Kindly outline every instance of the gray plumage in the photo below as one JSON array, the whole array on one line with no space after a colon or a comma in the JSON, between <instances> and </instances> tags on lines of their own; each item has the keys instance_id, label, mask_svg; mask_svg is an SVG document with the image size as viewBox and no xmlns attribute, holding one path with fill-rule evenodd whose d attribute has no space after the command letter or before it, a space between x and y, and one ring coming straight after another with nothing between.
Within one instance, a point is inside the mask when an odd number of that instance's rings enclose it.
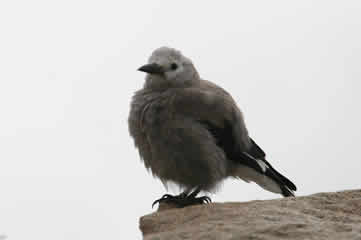
<instances>
[{"instance_id":1,"label":"gray plumage","mask_svg":"<svg viewBox=\"0 0 361 240\"><path fill-rule=\"evenodd\" d=\"M241 112L232 98L225 90L211 82L201 79L192 62L178 51L167 47L163 47L154 51L147 64L138 70L147 72L144 87L135 93L131 103L131 109L129 117L129 130L146 168L148 169L165 184L170 181L177 183L188 192L193 189L197 189L210 192L227 177L233 177L240 178L247 182L251 181L255 182L266 190L288 196L293 196L293 191L297 189L294 184L275 170L265 159L265 155L262 149L250 138Z\"/></svg>"}]
</instances>

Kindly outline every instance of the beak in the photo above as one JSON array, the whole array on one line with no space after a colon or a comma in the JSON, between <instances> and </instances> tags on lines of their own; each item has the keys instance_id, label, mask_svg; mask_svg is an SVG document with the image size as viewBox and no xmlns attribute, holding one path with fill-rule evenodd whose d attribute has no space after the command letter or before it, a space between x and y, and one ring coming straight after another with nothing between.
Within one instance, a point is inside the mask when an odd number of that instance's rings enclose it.
<instances>
[{"instance_id":1,"label":"beak","mask_svg":"<svg viewBox=\"0 0 361 240\"><path fill-rule=\"evenodd\" d=\"M142 67L138 68L138 71L147 72L145 73L154 74L160 74L164 73L164 70L161 65L154 63L150 63L152 64L148 64L141 66Z\"/></svg>"}]
</instances>

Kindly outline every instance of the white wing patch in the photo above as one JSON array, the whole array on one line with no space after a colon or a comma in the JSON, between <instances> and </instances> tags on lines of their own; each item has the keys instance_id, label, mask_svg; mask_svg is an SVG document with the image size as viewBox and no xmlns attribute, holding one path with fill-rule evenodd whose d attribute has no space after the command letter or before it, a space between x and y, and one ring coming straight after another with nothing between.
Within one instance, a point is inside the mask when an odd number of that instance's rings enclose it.
<instances>
[{"instance_id":1,"label":"white wing patch","mask_svg":"<svg viewBox=\"0 0 361 240\"><path fill-rule=\"evenodd\" d=\"M260 167L262 168L263 172L267 172L265 171L269 168L268 167L263 161L259 159L255 159Z\"/></svg>"},{"instance_id":2,"label":"white wing patch","mask_svg":"<svg viewBox=\"0 0 361 240\"><path fill-rule=\"evenodd\" d=\"M262 160L258 159L255 158L246 152L243 152L243 154L244 154L256 161L261 168L264 173L265 173L268 168L268 167Z\"/></svg>"},{"instance_id":3,"label":"white wing patch","mask_svg":"<svg viewBox=\"0 0 361 240\"><path fill-rule=\"evenodd\" d=\"M250 182L250 181L254 182L264 189L275 193L282 193L281 189L277 183L273 180L265 175L262 174L258 172L253 169L246 166L239 166L234 176L240 178L246 182Z\"/></svg>"}]
</instances>

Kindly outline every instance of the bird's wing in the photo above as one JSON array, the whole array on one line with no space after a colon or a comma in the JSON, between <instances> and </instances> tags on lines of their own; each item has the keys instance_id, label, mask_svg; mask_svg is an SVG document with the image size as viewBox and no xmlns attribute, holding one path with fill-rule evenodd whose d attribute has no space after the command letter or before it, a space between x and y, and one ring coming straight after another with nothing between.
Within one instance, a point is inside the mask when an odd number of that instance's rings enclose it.
<instances>
[{"instance_id":1,"label":"bird's wing","mask_svg":"<svg viewBox=\"0 0 361 240\"><path fill-rule=\"evenodd\" d=\"M272 165L265 159L266 155L264 151L257 145L253 139L249 138L251 142L250 147L245 151L240 150L235 138L233 136L232 125L226 122L223 128L212 125L212 123L203 120L202 123L212 134L216 140L217 145L223 149L228 159L229 159L240 164L241 168L239 177L243 178L247 181L254 181L262 187L270 191L281 193L284 196L294 196L293 191L297 190L296 185L272 167Z\"/></svg>"},{"instance_id":2,"label":"bird's wing","mask_svg":"<svg viewBox=\"0 0 361 240\"><path fill-rule=\"evenodd\" d=\"M174 102L176 111L194 119L202 124L214 136L216 143L225 153L228 159L238 163L255 172L248 180L254 181L263 187L269 190L267 184L267 179L265 184L261 183L265 177L272 180L277 185L284 196L293 196L292 190L296 190L296 186L291 181L275 170L265 158L266 154L248 135L242 115L231 96L223 90L213 85L207 85L207 87L201 88L195 88L183 89L174 95Z\"/></svg>"},{"instance_id":3,"label":"bird's wing","mask_svg":"<svg viewBox=\"0 0 361 240\"><path fill-rule=\"evenodd\" d=\"M252 145L250 149L247 153L259 162L261 165L264 164L266 169L265 174L269 176L271 178L282 184L288 188L293 191L296 191L297 189L294 183L293 183L287 178L280 173L275 169L272 166L265 158L266 156L264 151L257 145L253 139L251 139Z\"/></svg>"},{"instance_id":4,"label":"bird's wing","mask_svg":"<svg viewBox=\"0 0 361 240\"><path fill-rule=\"evenodd\" d=\"M242 115L240 111L233 100L230 95L220 88L208 87L199 87L197 88L192 88L180 89L174 92L172 104L174 111L185 116L201 123L218 139L221 147L231 150L232 149L244 150L249 149L250 141L248 134Z\"/></svg>"},{"instance_id":5,"label":"bird's wing","mask_svg":"<svg viewBox=\"0 0 361 240\"><path fill-rule=\"evenodd\" d=\"M265 158L266 156L265 152L257 145L253 139L251 139L252 145L251 150L250 148L249 152L253 157L258 159L265 163L267 166L269 168L276 174L278 178L280 178L282 182L284 182L287 187L294 191L298 190L297 189L294 183L293 183L287 178L281 174L275 169L272 166Z\"/></svg>"}]
</instances>

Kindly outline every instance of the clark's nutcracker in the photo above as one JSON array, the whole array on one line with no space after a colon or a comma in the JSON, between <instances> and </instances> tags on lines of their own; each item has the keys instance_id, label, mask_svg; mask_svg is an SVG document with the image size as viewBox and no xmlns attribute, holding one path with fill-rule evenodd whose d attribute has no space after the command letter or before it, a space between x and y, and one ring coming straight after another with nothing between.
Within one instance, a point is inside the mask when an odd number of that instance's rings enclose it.
<instances>
[{"instance_id":1,"label":"clark's nutcracker","mask_svg":"<svg viewBox=\"0 0 361 240\"><path fill-rule=\"evenodd\" d=\"M169 182L175 182L185 191L179 195L175 196L167 194L153 203L166 202L173 202L179 207L210 202L210 198L205 196L197 198L196 195L201 191L212 192L222 180L228 177L239 178L247 182L253 181L268 191L281 194L286 197L293 196L296 186L288 179L272 167L270 163L266 161L264 152L249 135L241 112L232 98L225 90L211 82L201 79L191 60L184 56L177 50L166 47L161 47L153 52L147 64L137 69L147 73L144 87L135 93L132 99L130 113L128 121L130 134L133 138L146 167L165 184Z\"/></svg>"}]
</instances>

